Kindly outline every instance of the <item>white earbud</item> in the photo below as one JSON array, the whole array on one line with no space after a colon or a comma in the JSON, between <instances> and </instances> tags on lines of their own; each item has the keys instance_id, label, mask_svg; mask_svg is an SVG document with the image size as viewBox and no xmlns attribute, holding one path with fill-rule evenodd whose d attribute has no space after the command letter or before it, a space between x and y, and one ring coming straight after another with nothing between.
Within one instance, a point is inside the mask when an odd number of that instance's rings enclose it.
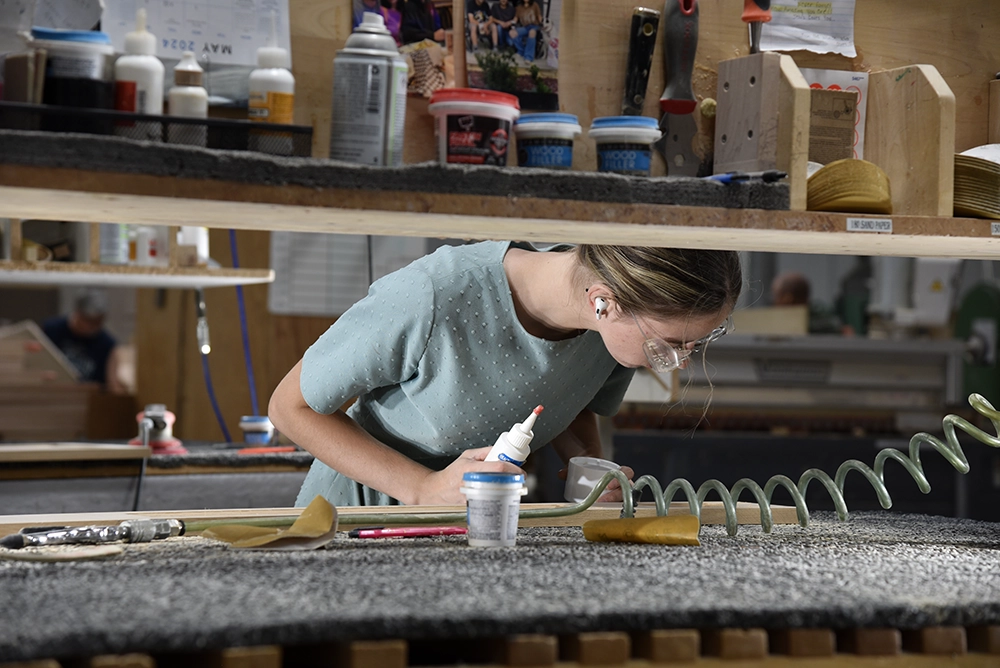
<instances>
[{"instance_id":1,"label":"white earbud","mask_svg":"<svg viewBox=\"0 0 1000 668\"><path fill-rule=\"evenodd\" d=\"M608 302L603 298L599 297L595 299L595 309L596 319L599 320L601 319L608 307Z\"/></svg>"}]
</instances>

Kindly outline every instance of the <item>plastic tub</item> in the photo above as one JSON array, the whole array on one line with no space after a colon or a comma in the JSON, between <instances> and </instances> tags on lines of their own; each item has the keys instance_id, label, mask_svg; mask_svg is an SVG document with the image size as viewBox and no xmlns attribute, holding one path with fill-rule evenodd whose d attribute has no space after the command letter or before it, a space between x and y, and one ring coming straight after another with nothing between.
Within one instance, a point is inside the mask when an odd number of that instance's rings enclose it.
<instances>
[{"instance_id":1,"label":"plastic tub","mask_svg":"<svg viewBox=\"0 0 1000 668\"><path fill-rule=\"evenodd\" d=\"M520 116L519 103L515 96L500 92L482 89L453 88L436 90L432 95L428 109L435 117L435 132L438 148L439 162L506 166L512 123Z\"/></svg>"},{"instance_id":2,"label":"plastic tub","mask_svg":"<svg viewBox=\"0 0 1000 668\"><path fill-rule=\"evenodd\" d=\"M585 499L601 479L608 471L621 469L618 463L598 458L580 456L571 458L568 462L566 483L564 490L564 500L574 503L579 503Z\"/></svg>"},{"instance_id":3,"label":"plastic tub","mask_svg":"<svg viewBox=\"0 0 1000 668\"><path fill-rule=\"evenodd\" d=\"M572 165L573 147L574 139L581 134L581 128L575 115L558 113L541 113L521 116L514 124L514 130L517 141L517 165L524 167L538 167L554 169L570 169Z\"/></svg>"},{"instance_id":4,"label":"plastic tub","mask_svg":"<svg viewBox=\"0 0 1000 668\"><path fill-rule=\"evenodd\" d=\"M597 144L598 171L611 172L630 175L648 176L650 172L651 156L651 144L660 138L661 134L656 119L639 116L618 116L614 117L603 117L594 119L588 134Z\"/></svg>"},{"instance_id":5,"label":"plastic tub","mask_svg":"<svg viewBox=\"0 0 1000 668\"><path fill-rule=\"evenodd\" d=\"M524 475L520 474L468 472L463 475L463 485L460 489L467 499L468 544L473 547L510 547L515 545L518 522L520 497L528 492L524 485Z\"/></svg>"},{"instance_id":6,"label":"plastic tub","mask_svg":"<svg viewBox=\"0 0 1000 668\"><path fill-rule=\"evenodd\" d=\"M97 31L62 30L34 27L29 47L45 49L46 59L43 94L43 103L60 106L105 109L114 109L113 59L114 49L107 34ZM106 119L79 119L68 116L54 121L45 122L42 129L108 134L113 133L113 122Z\"/></svg>"},{"instance_id":7,"label":"plastic tub","mask_svg":"<svg viewBox=\"0 0 1000 668\"><path fill-rule=\"evenodd\" d=\"M249 445L269 445L272 439L274 430L273 425L267 416L242 416L239 425L244 435L244 442Z\"/></svg>"}]
</instances>

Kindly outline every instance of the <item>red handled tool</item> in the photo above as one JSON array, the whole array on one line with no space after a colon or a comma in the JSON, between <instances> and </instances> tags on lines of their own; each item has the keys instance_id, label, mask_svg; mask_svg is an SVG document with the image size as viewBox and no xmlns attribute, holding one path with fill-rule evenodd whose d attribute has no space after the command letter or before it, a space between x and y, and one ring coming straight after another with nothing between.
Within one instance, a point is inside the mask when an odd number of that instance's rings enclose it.
<instances>
[{"instance_id":1,"label":"red handled tool","mask_svg":"<svg viewBox=\"0 0 1000 668\"><path fill-rule=\"evenodd\" d=\"M662 16L662 31L664 35L664 48L666 85L660 100L662 114L660 122L661 137L654 145L667 162L667 175L696 176L700 162L691 146L698 129L693 114L697 105L692 86L692 77L698 39L698 0L666 0Z\"/></svg>"},{"instance_id":2,"label":"red handled tool","mask_svg":"<svg viewBox=\"0 0 1000 668\"><path fill-rule=\"evenodd\" d=\"M758 53L760 49L760 44L762 24L771 21L772 16L770 8L770 0L744 0L744 7L741 19L748 24L750 51L751 54Z\"/></svg>"}]
</instances>

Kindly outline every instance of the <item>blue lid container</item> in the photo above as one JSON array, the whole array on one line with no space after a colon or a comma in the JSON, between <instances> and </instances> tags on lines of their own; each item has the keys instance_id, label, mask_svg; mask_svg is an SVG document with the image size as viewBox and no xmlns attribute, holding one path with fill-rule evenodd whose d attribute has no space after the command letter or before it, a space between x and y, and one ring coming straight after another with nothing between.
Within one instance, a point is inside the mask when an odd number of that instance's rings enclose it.
<instances>
[{"instance_id":1,"label":"blue lid container","mask_svg":"<svg viewBox=\"0 0 1000 668\"><path fill-rule=\"evenodd\" d=\"M539 113L521 116L514 124L514 130L517 141L517 166L566 170L572 167L573 146L574 140L582 132L576 115L560 113Z\"/></svg>"},{"instance_id":2,"label":"blue lid container","mask_svg":"<svg viewBox=\"0 0 1000 668\"><path fill-rule=\"evenodd\" d=\"M42 40L76 42L83 42L99 44L110 44L110 38L106 33L99 31L70 30L39 27L36 26L32 28L32 38L36 40Z\"/></svg>"},{"instance_id":3,"label":"blue lid container","mask_svg":"<svg viewBox=\"0 0 1000 668\"><path fill-rule=\"evenodd\" d=\"M523 125L526 123L560 123L578 125L579 121L576 115L563 113L537 113L533 114L528 114L520 116L515 122L515 126Z\"/></svg>"},{"instance_id":4,"label":"blue lid container","mask_svg":"<svg viewBox=\"0 0 1000 668\"><path fill-rule=\"evenodd\" d=\"M651 144L661 137L658 121L654 118L639 116L615 116L594 118L588 135L596 142L598 165L598 171L641 176L649 176L651 163Z\"/></svg>"},{"instance_id":5,"label":"blue lid container","mask_svg":"<svg viewBox=\"0 0 1000 668\"><path fill-rule=\"evenodd\" d=\"M500 473L486 472L467 472L463 474L463 482L474 482L500 484L512 484L523 483L526 477L522 474Z\"/></svg>"}]
</instances>

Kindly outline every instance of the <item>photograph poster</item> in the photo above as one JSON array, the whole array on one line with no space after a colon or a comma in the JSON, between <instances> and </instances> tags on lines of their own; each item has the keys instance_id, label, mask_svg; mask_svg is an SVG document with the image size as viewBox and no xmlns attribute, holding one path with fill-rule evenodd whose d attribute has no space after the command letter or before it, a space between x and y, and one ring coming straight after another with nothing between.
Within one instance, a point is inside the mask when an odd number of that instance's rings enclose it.
<instances>
[{"instance_id":1,"label":"photograph poster","mask_svg":"<svg viewBox=\"0 0 1000 668\"><path fill-rule=\"evenodd\" d=\"M486 88L518 95L522 110L541 111L558 111L558 88L559 28L562 0L464 0L465 50L467 85L473 88Z\"/></svg>"}]
</instances>

